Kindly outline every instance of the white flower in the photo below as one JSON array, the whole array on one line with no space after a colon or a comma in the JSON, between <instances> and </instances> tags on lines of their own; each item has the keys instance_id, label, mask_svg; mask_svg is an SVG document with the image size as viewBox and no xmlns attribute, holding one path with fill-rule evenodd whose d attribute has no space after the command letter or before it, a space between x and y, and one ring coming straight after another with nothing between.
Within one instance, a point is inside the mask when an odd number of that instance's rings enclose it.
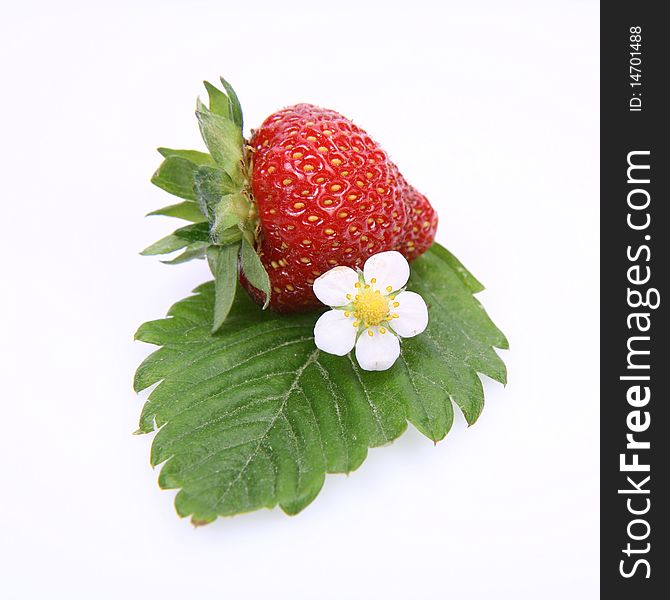
<instances>
[{"instance_id":1,"label":"white flower","mask_svg":"<svg viewBox=\"0 0 670 600\"><path fill-rule=\"evenodd\" d=\"M321 315L315 325L314 332L316 346L322 351L340 356L345 355L355 347L356 359L364 370L386 370L392 366L400 354L400 338L416 336L425 330L428 322L428 310L420 294L403 290L410 273L409 264L399 252L390 251L376 254L367 260L362 271L355 271L348 267L338 266L321 275L314 283L313 290L318 299L333 309Z\"/></svg>"}]
</instances>

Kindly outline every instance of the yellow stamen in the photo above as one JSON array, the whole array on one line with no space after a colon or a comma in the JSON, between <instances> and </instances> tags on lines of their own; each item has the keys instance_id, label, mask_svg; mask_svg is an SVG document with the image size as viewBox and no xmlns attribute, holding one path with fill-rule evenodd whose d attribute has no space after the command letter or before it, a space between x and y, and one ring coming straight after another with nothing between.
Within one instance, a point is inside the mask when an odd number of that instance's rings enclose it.
<instances>
[{"instance_id":1,"label":"yellow stamen","mask_svg":"<svg viewBox=\"0 0 670 600\"><path fill-rule=\"evenodd\" d=\"M365 289L355 297L353 304L355 318L363 322L368 326L376 326L389 319L389 304L387 299L382 295L370 289L368 285Z\"/></svg>"}]
</instances>

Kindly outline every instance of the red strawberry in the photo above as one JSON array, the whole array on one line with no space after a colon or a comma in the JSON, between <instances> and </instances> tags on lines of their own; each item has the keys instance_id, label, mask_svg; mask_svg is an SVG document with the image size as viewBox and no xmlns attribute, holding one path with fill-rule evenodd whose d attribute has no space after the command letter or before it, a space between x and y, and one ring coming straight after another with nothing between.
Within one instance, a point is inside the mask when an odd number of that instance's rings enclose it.
<instances>
[{"instance_id":1,"label":"red strawberry","mask_svg":"<svg viewBox=\"0 0 670 600\"><path fill-rule=\"evenodd\" d=\"M438 218L437 214L426 197L411 186L405 182L403 197L408 201L410 218L407 233L401 245L396 247L410 262L427 251L433 242L438 224Z\"/></svg>"},{"instance_id":2,"label":"red strawberry","mask_svg":"<svg viewBox=\"0 0 670 600\"><path fill-rule=\"evenodd\" d=\"M427 199L407 184L387 155L364 131L338 113L307 104L299 104L274 113L253 134L250 144L252 151L251 185L260 221L257 250L268 273L272 290L270 304L273 309L282 312L302 311L322 305L311 292L314 279L336 265L361 266L371 254L398 248L410 260L425 252L432 242L437 224L437 218ZM241 282L258 303L262 303L265 294L254 288L242 275Z\"/></svg>"},{"instance_id":3,"label":"red strawberry","mask_svg":"<svg viewBox=\"0 0 670 600\"><path fill-rule=\"evenodd\" d=\"M237 277L256 302L282 312L304 311L322 306L311 289L316 278L336 266L360 267L373 254L397 249L410 261L426 251L433 241L438 218L427 199L408 184L380 146L361 129L338 113L303 103L279 111L267 118L248 143L244 140L242 107L232 86L221 77L222 90L205 81L209 103L208 107L198 98L196 116L209 154L200 151L159 148L164 160L152 178L152 183L185 200L151 213L182 218L193 222L145 249L144 254L166 254L182 248L184 252L170 262L179 263L205 256L215 278L215 306L212 333L223 325L233 304Z\"/></svg>"}]
</instances>

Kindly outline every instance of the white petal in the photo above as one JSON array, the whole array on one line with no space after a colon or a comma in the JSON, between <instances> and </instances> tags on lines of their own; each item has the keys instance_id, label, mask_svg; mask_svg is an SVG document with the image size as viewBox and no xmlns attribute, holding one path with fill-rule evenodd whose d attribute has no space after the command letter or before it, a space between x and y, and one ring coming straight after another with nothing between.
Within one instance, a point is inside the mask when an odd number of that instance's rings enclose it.
<instances>
[{"instance_id":1,"label":"white petal","mask_svg":"<svg viewBox=\"0 0 670 600\"><path fill-rule=\"evenodd\" d=\"M323 314L317 321L314 328L315 344L321 350L328 353L340 356L347 354L354 346L358 327L353 327L354 317L345 317L345 312L338 310L330 310Z\"/></svg>"},{"instance_id":2,"label":"white petal","mask_svg":"<svg viewBox=\"0 0 670 600\"><path fill-rule=\"evenodd\" d=\"M353 294L355 290L355 285L358 281L358 275L354 270L348 267L341 266L337 266L318 277L313 284L313 291L317 298L323 303L329 306L343 306L351 302L346 297L347 294Z\"/></svg>"},{"instance_id":3,"label":"white petal","mask_svg":"<svg viewBox=\"0 0 670 600\"><path fill-rule=\"evenodd\" d=\"M369 258L366 262L363 269L365 281L368 285L372 283L372 279L376 280L373 285L384 293L397 290L401 288L407 283L410 273L409 265L406 259L397 251L389 251L376 254Z\"/></svg>"},{"instance_id":4,"label":"white petal","mask_svg":"<svg viewBox=\"0 0 670 600\"><path fill-rule=\"evenodd\" d=\"M391 320L390 324L395 332L402 337L412 337L418 335L426 329L428 322L428 312L426 304L422 297L418 294L413 292L405 291L397 295L394 301L398 303L398 307L392 306L391 311L399 316Z\"/></svg>"},{"instance_id":5,"label":"white petal","mask_svg":"<svg viewBox=\"0 0 670 600\"><path fill-rule=\"evenodd\" d=\"M356 344L356 357L362 369L370 371L380 371L388 369L394 364L400 353L400 346L398 338L388 330L383 334L379 332L379 328L375 327L371 327L360 335ZM374 335L368 335L371 330Z\"/></svg>"}]
</instances>

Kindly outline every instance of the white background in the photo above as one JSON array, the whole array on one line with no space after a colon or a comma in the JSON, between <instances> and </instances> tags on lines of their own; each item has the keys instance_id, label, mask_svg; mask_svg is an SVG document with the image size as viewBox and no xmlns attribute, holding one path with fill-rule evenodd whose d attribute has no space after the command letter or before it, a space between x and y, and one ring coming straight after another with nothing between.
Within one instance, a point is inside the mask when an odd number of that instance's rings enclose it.
<instances>
[{"instance_id":1,"label":"white background","mask_svg":"<svg viewBox=\"0 0 670 600\"><path fill-rule=\"evenodd\" d=\"M2 221L0 504L0 596L7 599L232 598L323 599L431 598L488 599L588 599L597 597L598 479L598 7L596 2L330 2L50 2L3 3L0 18L0 145ZM165 217L142 218L171 199L147 181L160 160L155 146L201 147L193 111L204 78L214 81L222 73L237 87L250 126L284 105L304 100L337 109L361 125L386 148L408 179L431 199L442 217L438 236L488 287L479 297L510 340L508 387L486 380L487 407L477 425L468 429L460 416L445 441L435 446L412 429L390 447L372 450L363 466L351 476L330 476L319 498L297 518L266 510L196 529L173 513L172 493L160 491L148 460L151 437L131 437L143 401L130 389L134 369L151 348L131 341L136 325L163 315L168 306L209 276L203 263L169 267L136 252L177 225Z\"/></svg>"}]
</instances>

